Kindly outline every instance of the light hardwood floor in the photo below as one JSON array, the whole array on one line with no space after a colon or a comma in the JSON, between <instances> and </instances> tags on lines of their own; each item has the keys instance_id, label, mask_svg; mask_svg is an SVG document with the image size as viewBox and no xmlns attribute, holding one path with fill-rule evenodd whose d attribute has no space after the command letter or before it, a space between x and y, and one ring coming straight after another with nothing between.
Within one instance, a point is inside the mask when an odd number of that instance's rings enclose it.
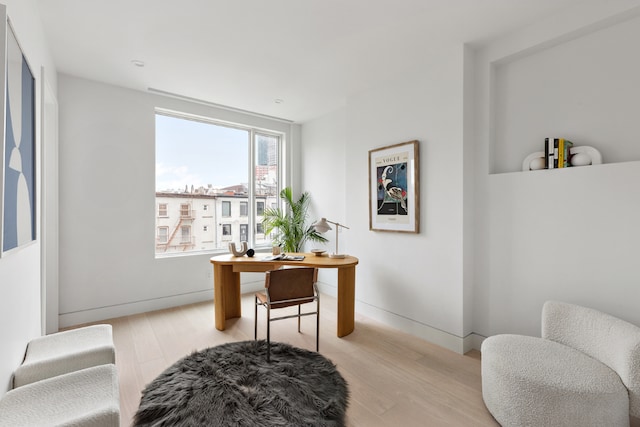
<instances>
[{"instance_id":1,"label":"light hardwood floor","mask_svg":"<svg viewBox=\"0 0 640 427\"><path fill-rule=\"evenodd\" d=\"M320 352L335 363L350 387L350 402L347 414L347 425L355 427L400 426L497 426L482 402L479 352L475 351L462 355L380 324L368 318L357 315L355 331L347 337L336 338L336 299L322 294L321 311ZM178 360L194 351L228 342L253 339L253 294L242 297L243 318L227 321L226 331L215 330L212 301L104 321L112 325L116 349L117 367L119 372L122 426L129 426L138 406L142 389L165 369ZM295 318L272 323L272 340L285 342L313 351L315 346L315 316L303 317L302 333L298 335ZM258 311L258 338L265 338L266 330L264 309Z\"/></svg>"}]
</instances>

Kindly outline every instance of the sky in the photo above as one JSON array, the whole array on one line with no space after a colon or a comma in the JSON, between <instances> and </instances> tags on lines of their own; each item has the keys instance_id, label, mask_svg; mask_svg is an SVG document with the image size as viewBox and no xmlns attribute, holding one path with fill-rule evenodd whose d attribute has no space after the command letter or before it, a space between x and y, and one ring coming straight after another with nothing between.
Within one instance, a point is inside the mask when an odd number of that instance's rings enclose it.
<instances>
[{"instance_id":1,"label":"sky","mask_svg":"<svg viewBox=\"0 0 640 427\"><path fill-rule=\"evenodd\" d=\"M242 130L157 114L156 119L156 191L173 190L184 190L186 185L190 190L192 185L196 188L210 184L215 188L221 188L248 182L248 149L249 131Z\"/></svg>"}]
</instances>

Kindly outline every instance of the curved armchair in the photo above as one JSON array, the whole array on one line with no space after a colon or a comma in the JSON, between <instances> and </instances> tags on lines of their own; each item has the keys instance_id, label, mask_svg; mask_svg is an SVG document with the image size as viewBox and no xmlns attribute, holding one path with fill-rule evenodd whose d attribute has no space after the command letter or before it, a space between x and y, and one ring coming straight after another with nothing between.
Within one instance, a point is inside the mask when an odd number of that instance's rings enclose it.
<instances>
[{"instance_id":1,"label":"curved armchair","mask_svg":"<svg viewBox=\"0 0 640 427\"><path fill-rule=\"evenodd\" d=\"M593 309L556 301L549 301L544 304L542 312L542 338L514 335L498 335L487 338L482 344L481 357L483 398L487 407L496 420L503 426L630 426L630 416L640 417L640 328L622 320Z\"/></svg>"}]
</instances>

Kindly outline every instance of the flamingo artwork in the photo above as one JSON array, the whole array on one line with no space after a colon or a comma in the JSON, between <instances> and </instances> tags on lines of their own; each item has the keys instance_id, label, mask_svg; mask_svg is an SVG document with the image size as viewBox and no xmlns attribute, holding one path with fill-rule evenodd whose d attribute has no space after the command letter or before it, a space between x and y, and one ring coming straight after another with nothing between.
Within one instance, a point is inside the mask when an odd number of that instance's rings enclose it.
<instances>
[{"instance_id":1,"label":"flamingo artwork","mask_svg":"<svg viewBox=\"0 0 640 427\"><path fill-rule=\"evenodd\" d=\"M407 209L406 203L407 192L404 188L394 185L392 185L394 181L387 177L394 173L394 166L389 165L384 167L383 171L379 180L379 185L384 189L385 199L387 199L393 203L399 203L406 213ZM380 211L384 205L383 202L377 211ZM406 165L402 165L399 167L403 167ZM399 165L396 165L397 168Z\"/></svg>"}]
</instances>

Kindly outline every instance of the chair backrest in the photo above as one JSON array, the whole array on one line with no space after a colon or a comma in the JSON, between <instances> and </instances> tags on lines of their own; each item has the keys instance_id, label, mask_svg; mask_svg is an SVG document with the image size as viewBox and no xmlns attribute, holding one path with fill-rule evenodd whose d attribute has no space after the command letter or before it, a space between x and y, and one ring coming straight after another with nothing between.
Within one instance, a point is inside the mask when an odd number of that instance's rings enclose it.
<instances>
[{"instance_id":1,"label":"chair backrest","mask_svg":"<svg viewBox=\"0 0 640 427\"><path fill-rule=\"evenodd\" d=\"M317 269L309 267L302 267L298 268L288 268L266 271L265 286L272 308L279 308L313 301L315 295L315 284L317 280ZM298 301L278 303L278 301L293 300L303 299Z\"/></svg>"},{"instance_id":2,"label":"chair backrest","mask_svg":"<svg viewBox=\"0 0 640 427\"><path fill-rule=\"evenodd\" d=\"M593 309L556 301L549 301L544 304L542 314L542 337L551 340L561 343L576 349L602 362L616 372L629 391L631 416L640 417L640 328L632 324L612 316Z\"/></svg>"}]
</instances>

